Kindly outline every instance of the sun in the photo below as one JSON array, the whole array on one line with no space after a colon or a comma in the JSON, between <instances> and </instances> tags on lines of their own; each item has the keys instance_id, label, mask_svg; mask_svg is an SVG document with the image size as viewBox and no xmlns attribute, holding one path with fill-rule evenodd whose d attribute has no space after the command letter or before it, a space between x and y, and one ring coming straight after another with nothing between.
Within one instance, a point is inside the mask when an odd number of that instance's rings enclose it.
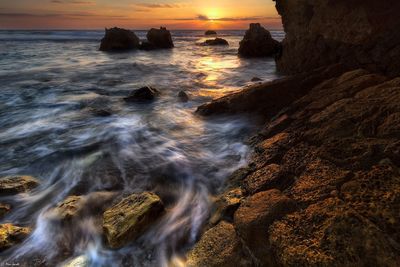
<instances>
[{"instance_id":1,"label":"sun","mask_svg":"<svg viewBox=\"0 0 400 267\"><path fill-rule=\"evenodd\" d=\"M207 9L205 13L209 20L212 21L212 22L221 17L221 10L214 8L210 8L212 9Z\"/></svg>"}]
</instances>

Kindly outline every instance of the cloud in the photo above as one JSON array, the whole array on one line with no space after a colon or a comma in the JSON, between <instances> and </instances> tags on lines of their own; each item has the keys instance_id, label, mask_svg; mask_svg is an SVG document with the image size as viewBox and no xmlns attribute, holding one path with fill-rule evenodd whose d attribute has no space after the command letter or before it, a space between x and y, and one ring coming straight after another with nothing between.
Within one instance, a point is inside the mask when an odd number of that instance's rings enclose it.
<instances>
[{"instance_id":1,"label":"cloud","mask_svg":"<svg viewBox=\"0 0 400 267\"><path fill-rule=\"evenodd\" d=\"M111 15L106 15L91 13L86 12L74 13L22 13L6 12L2 12L4 13L0 13L0 19L1 17L10 18L61 18L76 19L88 17L91 18L101 17L99 18L123 19L131 19L125 16Z\"/></svg>"},{"instance_id":2,"label":"cloud","mask_svg":"<svg viewBox=\"0 0 400 267\"><path fill-rule=\"evenodd\" d=\"M282 19L279 17L272 17L262 16L242 17L231 17L213 18L209 18L209 17L205 15L200 14L195 17L191 18L176 18L171 20L186 21L209 21L234 22L239 21L237 22L244 21L250 21L263 20L267 19L269 20Z\"/></svg>"},{"instance_id":3,"label":"cloud","mask_svg":"<svg viewBox=\"0 0 400 267\"><path fill-rule=\"evenodd\" d=\"M162 8L166 9L173 8L180 8L183 6L180 4L168 4L150 3L139 3L134 5L137 6L151 9Z\"/></svg>"}]
</instances>

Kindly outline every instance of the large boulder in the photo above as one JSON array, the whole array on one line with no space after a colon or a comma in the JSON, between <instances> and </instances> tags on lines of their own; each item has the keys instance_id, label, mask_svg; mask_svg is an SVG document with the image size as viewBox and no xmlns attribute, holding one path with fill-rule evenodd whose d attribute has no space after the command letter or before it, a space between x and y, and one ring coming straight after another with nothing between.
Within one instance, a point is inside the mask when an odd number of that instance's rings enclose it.
<instances>
[{"instance_id":1,"label":"large boulder","mask_svg":"<svg viewBox=\"0 0 400 267\"><path fill-rule=\"evenodd\" d=\"M239 267L252 266L251 261L244 251L241 244L240 240L236 234L234 227L229 223L222 221L216 226L208 230L202 237L192 250L189 252L186 266L191 267L228 267L235 266Z\"/></svg>"},{"instance_id":2,"label":"large boulder","mask_svg":"<svg viewBox=\"0 0 400 267\"><path fill-rule=\"evenodd\" d=\"M214 39L209 39L202 43L201 44L201 45L206 46L210 46L229 45L229 44L225 39L221 38L216 38Z\"/></svg>"},{"instance_id":3,"label":"large boulder","mask_svg":"<svg viewBox=\"0 0 400 267\"><path fill-rule=\"evenodd\" d=\"M124 101L129 102L144 102L154 100L160 93L157 89L149 86L146 86L135 90L130 93L130 95L124 98Z\"/></svg>"},{"instance_id":4,"label":"large boulder","mask_svg":"<svg viewBox=\"0 0 400 267\"><path fill-rule=\"evenodd\" d=\"M28 191L34 188L39 185L39 181L35 178L31 176L8 176L6 177L0 178L0 196L10 195L27 192Z\"/></svg>"},{"instance_id":5,"label":"large boulder","mask_svg":"<svg viewBox=\"0 0 400 267\"><path fill-rule=\"evenodd\" d=\"M264 57L273 56L279 53L280 47L280 43L272 38L270 32L263 27L258 23L251 23L249 30L247 30L243 39L240 43L239 50L239 55L243 57Z\"/></svg>"},{"instance_id":6,"label":"large boulder","mask_svg":"<svg viewBox=\"0 0 400 267\"><path fill-rule=\"evenodd\" d=\"M153 28L148 31L147 35L147 39L148 41L153 47L158 49L163 48L173 48L174 46L171 35L170 31L169 31L164 27L160 27L160 29L157 29Z\"/></svg>"},{"instance_id":7,"label":"large boulder","mask_svg":"<svg viewBox=\"0 0 400 267\"><path fill-rule=\"evenodd\" d=\"M145 192L140 194L133 194L121 200L120 202L106 210L103 215L103 228L106 241L111 248L119 248L134 240L142 234L153 223L163 214L164 208L163 203L159 197L153 193L149 192Z\"/></svg>"},{"instance_id":8,"label":"large boulder","mask_svg":"<svg viewBox=\"0 0 400 267\"><path fill-rule=\"evenodd\" d=\"M21 227L8 223L4 224L0 224L0 252L9 248L21 242L30 234L31 230L30 228L26 227Z\"/></svg>"},{"instance_id":9,"label":"large boulder","mask_svg":"<svg viewBox=\"0 0 400 267\"><path fill-rule=\"evenodd\" d=\"M139 48L140 44L139 38L132 31L120 28L115 27L110 29L105 29L105 35L101 42L100 49L98 50L105 51L110 51L127 50Z\"/></svg>"}]
</instances>

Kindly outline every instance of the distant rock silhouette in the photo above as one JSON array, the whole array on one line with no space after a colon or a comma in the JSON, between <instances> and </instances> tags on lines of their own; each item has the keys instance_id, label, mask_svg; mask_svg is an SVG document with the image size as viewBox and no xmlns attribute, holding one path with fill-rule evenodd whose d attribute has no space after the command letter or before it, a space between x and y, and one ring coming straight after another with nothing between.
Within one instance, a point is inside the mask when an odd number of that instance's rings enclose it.
<instances>
[{"instance_id":1,"label":"distant rock silhouette","mask_svg":"<svg viewBox=\"0 0 400 267\"><path fill-rule=\"evenodd\" d=\"M142 102L151 101L155 99L155 97L159 95L161 93L156 89L155 88L148 86L144 86L146 87L143 87L133 91L130 95L124 98L125 101L128 102Z\"/></svg>"},{"instance_id":2,"label":"distant rock silhouette","mask_svg":"<svg viewBox=\"0 0 400 267\"><path fill-rule=\"evenodd\" d=\"M249 30L246 31L244 38L240 43L239 51L239 55L243 57L262 57L273 56L279 52L280 48L280 43L272 38L270 32L263 27L258 23L251 23Z\"/></svg>"},{"instance_id":3,"label":"distant rock silhouette","mask_svg":"<svg viewBox=\"0 0 400 267\"><path fill-rule=\"evenodd\" d=\"M166 48L173 48L174 46L171 35L170 31L169 31L164 27L160 27L160 29L157 29L153 28L148 31L147 35L147 39L149 44L143 46L148 49L145 50L155 49Z\"/></svg>"},{"instance_id":4,"label":"distant rock silhouette","mask_svg":"<svg viewBox=\"0 0 400 267\"><path fill-rule=\"evenodd\" d=\"M213 30L207 30L205 33L205 35L217 35L217 32Z\"/></svg>"},{"instance_id":5,"label":"distant rock silhouette","mask_svg":"<svg viewBox=\"0 0 400 267\"><path fill-rule=\"evenodd\" d=\"M206 46L212 46L225 45L229 45L229 43L224 39L220 38L217 38L213 39L209 39L202 43L201 44L201 45Z\"/></svg>"},{"instance_id":6,"label":"distant rock silhouette","mask_svg":"<svg viewBox=\"0 0 400 267\"><path fill-rule=\"evenodd\" d=\"M100 49L98 50L105 51L110 51L127 50L139 48L140 42L139 38L132 31L120 28L115 27L110 29L105 29L105 35L101 42Z\"/></svg>"}]
</instances>

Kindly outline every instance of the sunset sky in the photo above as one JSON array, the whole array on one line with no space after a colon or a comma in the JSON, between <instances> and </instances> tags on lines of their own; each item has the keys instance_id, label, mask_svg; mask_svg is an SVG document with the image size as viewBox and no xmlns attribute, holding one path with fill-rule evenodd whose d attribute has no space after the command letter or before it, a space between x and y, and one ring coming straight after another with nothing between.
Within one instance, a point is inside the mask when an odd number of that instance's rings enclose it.
<instances>
[{"instance_id":1,"label":"sunset sky","mask_svg":"<svg viewBox=\"0 0 400 267\"><path fill-rule=\"evenodd\" d=\"M0 29L98 29L115 26L137 29L147 29L151 27L166 26L171 29L242 29L247 28L250 22L259 22L268 28L281 28L281 22L272 0L192 0L188 1L170 0L150 1L138 0L10 0L0 0Z\"/></svg>"}]
</instances>

